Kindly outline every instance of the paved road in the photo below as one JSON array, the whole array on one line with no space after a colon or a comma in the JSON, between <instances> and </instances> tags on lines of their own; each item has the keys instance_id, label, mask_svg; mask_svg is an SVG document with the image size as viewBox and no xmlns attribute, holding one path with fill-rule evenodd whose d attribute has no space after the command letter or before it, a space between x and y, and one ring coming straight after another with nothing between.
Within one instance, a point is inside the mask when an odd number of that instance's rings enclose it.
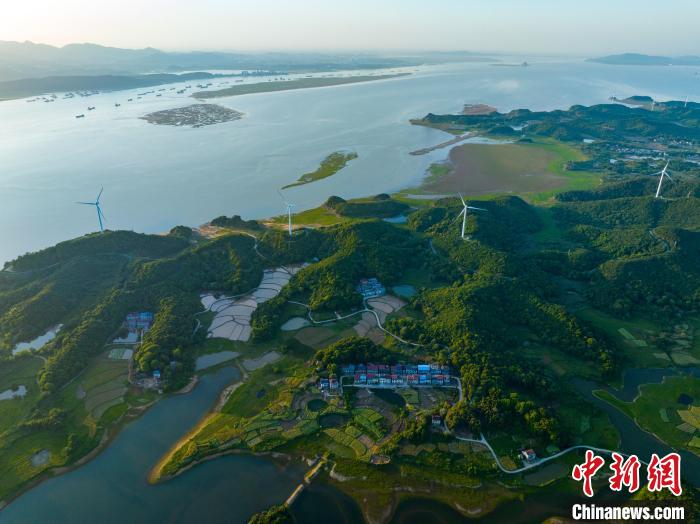
<instances>
[{"instance_id":1,"label":"paved road","mask_svg":"<svg viewBox=\"0 0 700 524\"><path fill-rule=\"evenodd\" d=\"M579 445L570 447L546 458L539 459L535 462L513 470L507 469L503 466L493 448L482 434L480 439L472 439L463 437L455 436L457 440L484 445L491 453L497 465L502 472L508 474L517 474L541 466L570 452L579 449L589 449L599 453L610 454L614 451L585 445ZM627 456L624 453L618 452L620 455Z\"/></svg>"}]
</instances>

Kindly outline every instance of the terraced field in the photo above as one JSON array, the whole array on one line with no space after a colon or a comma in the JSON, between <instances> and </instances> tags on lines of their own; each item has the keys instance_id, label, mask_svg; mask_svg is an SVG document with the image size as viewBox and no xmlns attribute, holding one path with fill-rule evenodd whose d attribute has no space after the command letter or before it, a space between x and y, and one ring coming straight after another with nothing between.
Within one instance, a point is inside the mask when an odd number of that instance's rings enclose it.
<instances>
[{"instance_id":1,"label":"terraced field","mask_svg":"<svg viewBox=\"0 0 700 524\"><path fill-rule=\"evenodd\" d=\"M75 397L83 401L86 411L92 416L95 421L99 421L103 414L111 407L121 404L128 389L128 363L123 360L113 360L103 357L97 360L77 382L73 389Z\"/></svg>"}]
</instances>

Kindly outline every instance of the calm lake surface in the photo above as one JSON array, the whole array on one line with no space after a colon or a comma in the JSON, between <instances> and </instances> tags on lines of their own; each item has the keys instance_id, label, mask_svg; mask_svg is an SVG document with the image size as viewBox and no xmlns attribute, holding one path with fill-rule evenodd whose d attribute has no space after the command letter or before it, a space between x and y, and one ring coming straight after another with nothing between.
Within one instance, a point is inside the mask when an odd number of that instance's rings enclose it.
<instances>
[{"instance_id":1,"label":"calm lake surface","mask_svg":"<svg viewBox=\"0 0 700 524\"><path fill-rule=\"evenodd\" d=\"M316 206L333 194L348 198L401 189L419 182L430 162L445 158L447 149L422 156L407 155L410 151L444 141L447 135L439 131L409 125L408 120L432 112L458 112L464 103L490 103L502 111L523 107L541 110L605 102L609 96L650 95L661 100L700 97L699 67L647 67L598 65L577 60L537 60L527 57L532 67L495 67L481 62L404 69L412 76L360 84L223 98L214 102L246 113L242 120L195 129L152 125L138 118L150 112L185 106L196 100L169 90L186 84L167 85L166 90L137 99L137 94L154 88L103 94L48 103L19 101L0 102L0 264L18 255L96 230L95 210L73 202L93 199L104 184L103 207L109 228L161 233L178 224L198 225L220 215L240 214L247 218L261 218L284 212L276 189L313 170L326 155L340 149L354 149L360 156L334 177L288 190L287 197L302 209ZM87 105L97 107L88 113Z\"/></svg>"},{"instance_id":2,"label":"calm lake surface","mask_svg":"<svg viewBox=\"0 0 700 524\"><path fill-rule=\"evenodd\" d=\"M215 402L221 389L238 378L238 371L232 368L224 368L215 373L203 376L192 393L165 399L154 406L142 417L126 427L103 453L87 464L65 475L51 479L24 494L0 512L0 520L3 524L20 523L39 523L66 524L96 522L101 524L142 523L245 523L251 514L284 500L302 479L305 470L297 466L282 468L267 459L248 455L231 455L201 464L170 481L153 486L147 483L146 478L150 469L170 446L191 428Z\"/></svg>"}]
</instances>

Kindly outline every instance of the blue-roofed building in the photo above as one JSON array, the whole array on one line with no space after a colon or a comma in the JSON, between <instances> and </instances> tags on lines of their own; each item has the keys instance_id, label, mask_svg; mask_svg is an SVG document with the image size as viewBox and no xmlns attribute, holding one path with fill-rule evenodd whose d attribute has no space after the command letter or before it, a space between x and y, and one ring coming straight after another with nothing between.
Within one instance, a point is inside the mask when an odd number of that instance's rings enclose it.
<instances>
[{"instance_id":1,"label":"blue-roofed building","mask_svg":"<svg viewBox=\"0 0 700 524\"><path fill-rule=\"evenodd\" d=\"M361 279L356 289L362 295L364 299L367 299L377 297L384 295L386 291L384 286L379 282L377 278L371 278L367 279Z\"/></svg>"}]
</instances>

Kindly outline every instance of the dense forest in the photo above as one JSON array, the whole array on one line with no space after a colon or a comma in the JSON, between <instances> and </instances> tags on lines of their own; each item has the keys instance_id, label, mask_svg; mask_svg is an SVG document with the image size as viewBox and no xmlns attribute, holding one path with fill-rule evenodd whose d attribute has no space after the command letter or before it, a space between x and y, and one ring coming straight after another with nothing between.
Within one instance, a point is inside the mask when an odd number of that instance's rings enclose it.
<instances>
[{"instance_id":1,"label":"dense forest","mask_svg":"<svg viewBox=\"0 0 700 524\"><path fill-rule=\"evenodd\" d=\"M120 331L127 312L153 311L154 321L134 356L134 370L149 375L159 369L167 389L179 388L191 378L197 349L207 330L197 328L195 316L203 312L199 293L244 294L259 285L264 269L289 264L304 264L277 297L260 305L252 316L252 342L275 341L290 301L306 304L314 316L349 313L365 307L356 287L361 278L376 277L387 287L415 280L417 292L408 302L404 314L388 316L384 327L411 344L390 340L381 346L364 338L346 338L317 351L312 361L320 371L334 373L341 363L360 361L426 361L448 364L462 380L464 400L444 409L449 428L465 428L473 433L512 430L561 446L572 444L572 436L557 413L557 392L567 391L567 383L543 368L528 349L562 354L569 360L594 370L603 381L618 376L625 364L624 352L608 335L576 314L562 298L561 280L578 284L588 305L622 319L640 312L652 318L680 318L700 310L700 184L687 179L670 186L665 199L652 198L654 187L646 177L607 184L598 189L562 193L544 210L511 195L478 202L485 211L468 215L465 240L456 221L462 208L457 198L445 198L413 208L383 196L347 202L334 196L325 206L351 218L331 227L297 230L291 239L285 231L244 221L237 217L215 219L220 229L212 239L181 227L164 236L116 232L88 236L16 259L0 275L0 363L11 358L13 344L36 337L60 322L64 329L40 351L46 360L37 374L43 397L25 424L61 428L66 418L53 400ZM415 419L385 444L384 452L391 455L401 441L420 442L429 422ZM397 224L369 217L379 209L380 216L408 215L405 223Z\"/></svg>"}]
</instances>

